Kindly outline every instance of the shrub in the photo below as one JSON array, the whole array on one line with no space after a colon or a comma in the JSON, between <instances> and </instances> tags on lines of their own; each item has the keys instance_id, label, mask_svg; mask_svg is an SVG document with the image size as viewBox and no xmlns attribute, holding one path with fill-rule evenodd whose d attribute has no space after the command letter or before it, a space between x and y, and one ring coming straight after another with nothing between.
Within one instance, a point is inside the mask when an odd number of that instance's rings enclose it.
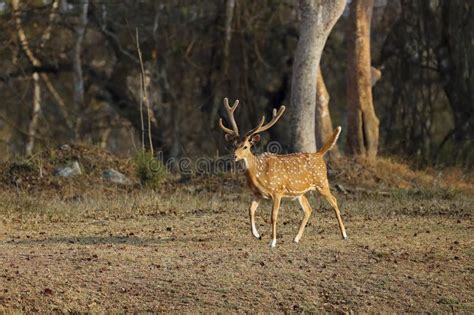
<instances>
[{"instance_id":1,"label":"shrub","mask_svg":"<svg viewBox=\"0 0 474 315\"><path fill-rule=\"evenodd\" d=\"M145 151L141 151L135 156L134 161L136 168L137 175L142 185L151 188L158 188L166 179L168 175L168 171L162 161L158 159L150 152Z\"/></svg>"}]
</instances>

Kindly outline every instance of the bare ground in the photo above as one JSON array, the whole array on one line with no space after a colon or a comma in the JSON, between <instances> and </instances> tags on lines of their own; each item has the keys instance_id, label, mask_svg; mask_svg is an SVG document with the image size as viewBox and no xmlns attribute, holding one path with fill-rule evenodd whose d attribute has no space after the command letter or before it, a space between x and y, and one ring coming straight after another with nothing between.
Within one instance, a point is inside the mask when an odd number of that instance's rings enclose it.
<instances>
[{"instance_id":1,"label":"bare ground","mask_svg":"<svg viewBox=\"0 0 474 315\"><path fill-rule=\"evenodd\" d=\"M253 239L246 214L250 199L246 192L225 186L220 192L197 191L189 188L165 195L146 192L87 193L77 198L64 199L46 194L0 193L0 312L144 312L211 313L272 312L280 313L325 312L438 312L474 313L473 195L439 195L393 191L388 196L355 194L337 195L349 237L348 241L341 241L333 211L315 195L309 200L315 210L300 244L291 243L303 214L295 201L285 201L280 212L278 245L275 249L269 249L270 206L267 201L258 211L258 223L263 240Z\"/></svg>"}]
</instances>

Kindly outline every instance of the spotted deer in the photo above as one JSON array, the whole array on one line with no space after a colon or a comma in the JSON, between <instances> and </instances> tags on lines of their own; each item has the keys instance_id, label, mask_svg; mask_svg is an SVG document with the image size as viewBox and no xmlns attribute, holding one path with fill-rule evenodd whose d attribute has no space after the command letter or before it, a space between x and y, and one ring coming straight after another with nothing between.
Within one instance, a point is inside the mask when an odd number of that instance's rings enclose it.
<instances>
[{"instance_id":1,"label":"spotted deer","mask_svg":"<svg viewBox=\"0 0 474 315\"><path fill-rule=\"evenodd\" d=\"M273 116L270 122L266 123L264 115L258 125L241 137L234 117L234 113L239 103L237 99L231 107L226 97L224 103L232 129L225 127L221 117L218 123L225 133L225 139L234 143L234 155L235 161L244 160L248 184L253 193L254 197L249 209L250 220L252 233L256 238L261 239L255 224L255 214L261 199L272 199L273 203L271 219L272 233L271 247L276 247L276 231L278 214L282 198L288 198L297 199L305 213L294 242L298 243L302 236L306 225L312 212L312 209L305 194L310 191L317 190L329 203L334 208L343 240L347 237L336 199L331 193L328 182L326 165L323 157L335 144L341 131L341 127L337 127L330 139L319 151L314 153L272 154L267 152L259 155L252 154L251 148L261 139L259 133L266 131L278 121L285 111L285 106L273 110Z\"/></svg>"}]
</instances>

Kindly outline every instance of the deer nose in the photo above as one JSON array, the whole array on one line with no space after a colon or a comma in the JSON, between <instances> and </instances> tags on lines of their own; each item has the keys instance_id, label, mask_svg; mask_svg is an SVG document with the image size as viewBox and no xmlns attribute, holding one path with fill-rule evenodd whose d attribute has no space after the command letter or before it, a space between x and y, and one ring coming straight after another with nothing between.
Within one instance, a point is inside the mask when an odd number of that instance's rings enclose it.
<instances>
[{"instance_id":1,"label":"deer nose","mask_svg":"<svg viewBox=\"0 0 474 315\"><path fill-rule=\"evenodd\" d=\"M234 160L237 161L237 155L234 155Z\"/></svg>"}]
</instances>

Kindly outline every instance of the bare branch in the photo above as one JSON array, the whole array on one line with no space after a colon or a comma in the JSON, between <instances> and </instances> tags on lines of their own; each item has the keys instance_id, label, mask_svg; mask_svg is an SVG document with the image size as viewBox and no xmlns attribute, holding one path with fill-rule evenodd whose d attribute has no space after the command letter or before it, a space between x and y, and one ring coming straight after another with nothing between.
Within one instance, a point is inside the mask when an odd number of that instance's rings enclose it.
<instances>
[{"instance_id":1,"label":"bare branch","mask_svg":"<svg viewBox=\"0 0 474 315\"><path fill-rule=\"evenodd\" d=\"M52 4L51 11L49 17L49 21L48 25L43 34L40 46L42 50L50 38L51 33L53 24L55 19L56 18L59 6L59 0L54 0Z\"/></svg>"}]
</instances>

